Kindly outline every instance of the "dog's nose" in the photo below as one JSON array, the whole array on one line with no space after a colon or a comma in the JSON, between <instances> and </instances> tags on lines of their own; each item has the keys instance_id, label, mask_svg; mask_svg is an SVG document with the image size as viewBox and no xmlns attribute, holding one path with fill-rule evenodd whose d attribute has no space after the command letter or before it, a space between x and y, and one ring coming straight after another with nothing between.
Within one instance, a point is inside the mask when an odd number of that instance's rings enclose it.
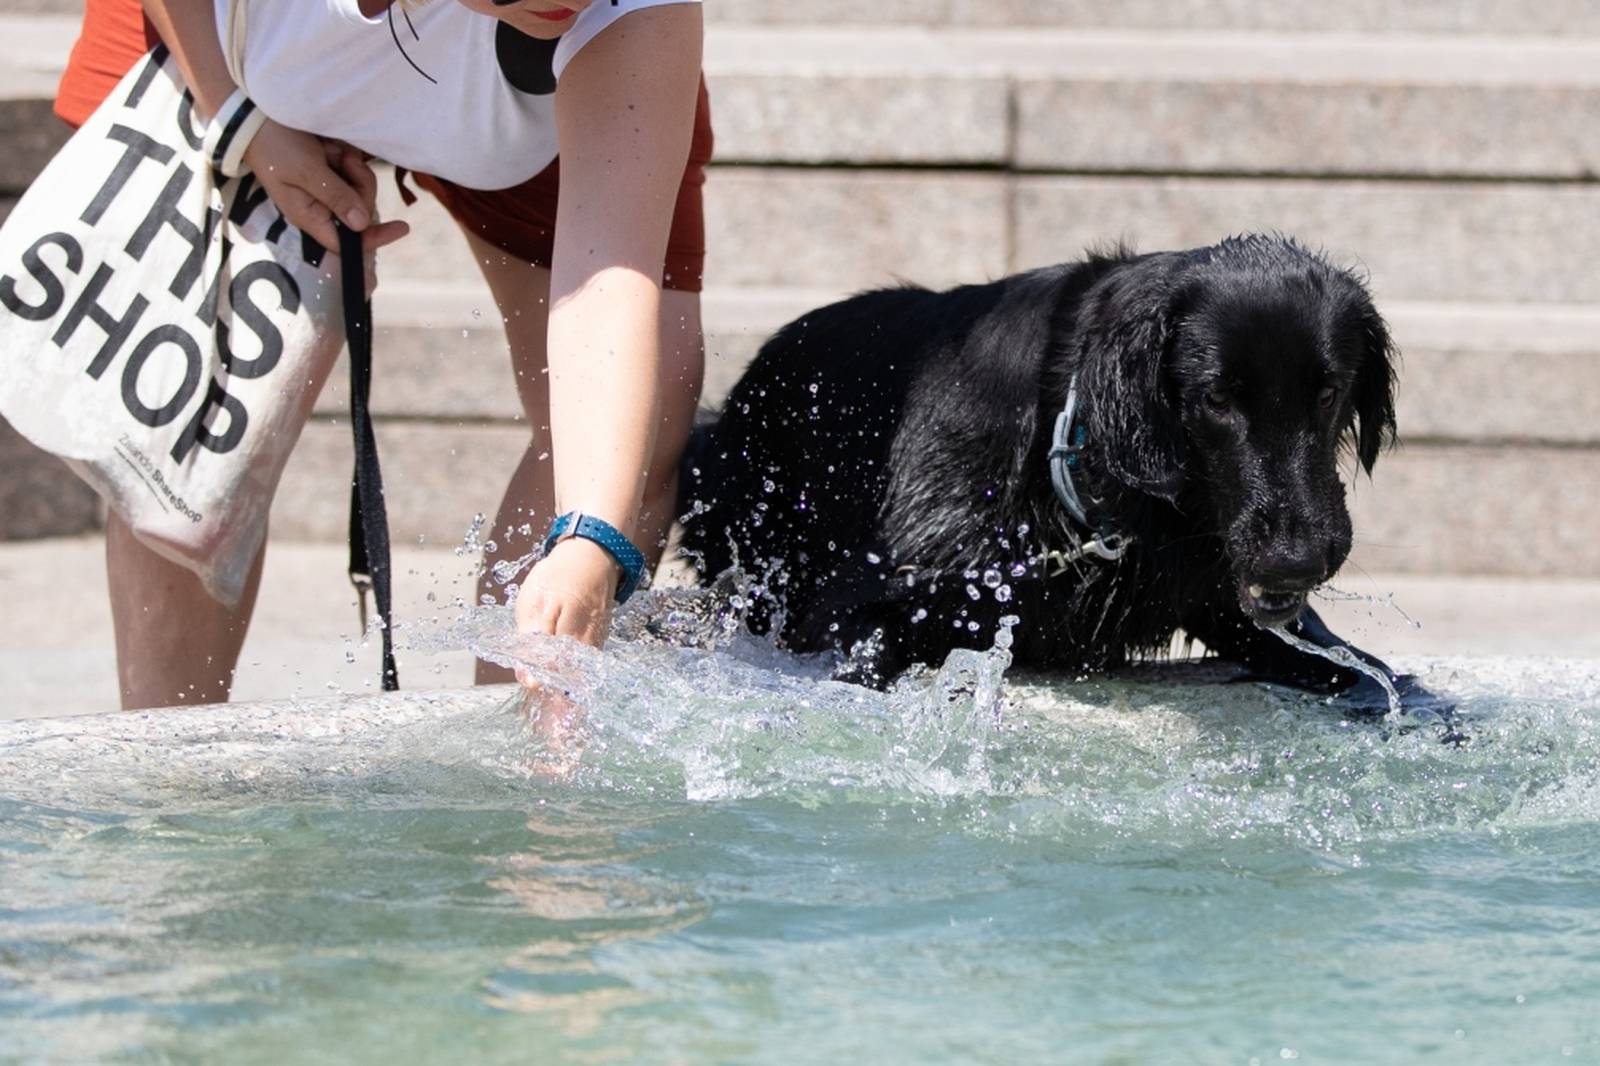
<instances>
[{"instance_id":1,"label":"dog's nose","mask_svg":"<svg viewBox=\"0 0 1600 1066\"><path fill-rule=\"evenodd\" d=\"M1268 545L1258 558L1253 577L1255 583L1274 590L1307 590L1319 584L1328 576L1329 571L1326 545L1304 541L1277 541Z\"/></svg>"}]
</instances>

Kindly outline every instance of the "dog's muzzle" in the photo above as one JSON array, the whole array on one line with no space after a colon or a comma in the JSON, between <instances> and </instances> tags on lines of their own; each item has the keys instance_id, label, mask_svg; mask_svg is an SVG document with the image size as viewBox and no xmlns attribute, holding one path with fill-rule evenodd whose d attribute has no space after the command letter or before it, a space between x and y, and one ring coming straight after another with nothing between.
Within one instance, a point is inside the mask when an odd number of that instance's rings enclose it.
<instances>
[{"instance_id":1,"label":"dog's muzzle","mask_svg":"<svg viewBox=\"0 0 1600 1066\"><path fill-rule=\"evenodd\" d=\"M1267 626L1282 625L1294 620L1304 609L1310 589L1273 589L1241 579L1238 590L1241 607L1254 621Z\"/></svg>"}]
</instances>

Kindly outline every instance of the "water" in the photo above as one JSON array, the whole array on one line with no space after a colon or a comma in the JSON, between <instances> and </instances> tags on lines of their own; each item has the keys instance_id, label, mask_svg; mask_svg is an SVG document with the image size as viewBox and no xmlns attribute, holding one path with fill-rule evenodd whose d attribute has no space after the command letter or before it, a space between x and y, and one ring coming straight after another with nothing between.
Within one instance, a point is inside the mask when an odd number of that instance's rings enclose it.
<instances>
[{"instance_id":1,"label":"water","mask_svg":"<svg viewBox=\"0 0 1600 1066\"><path fill-rule=\"evenodd\" d=\"M1396 686L1385 672L1360 658L1347 648L1338 646L1324 647L1301 638L1280 627L1263 627L1284 642L1302 651L1353 670L1370 678L1379 685L1385 695L1389 716L1398 718L1403 714L1402 702Z\"/></svg>"},{"instance_id":2,"label":"water","mask_svg":"<svg viewBox=\"0 0 1600 1066\"><path fill-rule=\"evenodd\" d=\"M1349 719L1320 698L1229 680L1222 668L1171 665L1085 683L1005 674L1006 652L968 653L886 696L821 680L827 664L783 656L727 628L728 615L683 601L603 657L561 649L583 720L527 719L507 707L507 688L0 723L0 1060L658 1063L1227 1062L1600 1062L1600 663L1443 659L1399 664L1458 701L1463 742L1441 742L1444 726ZM648 637L662 627L714 647L680 648Z\"/></svg>"}]
</instances>

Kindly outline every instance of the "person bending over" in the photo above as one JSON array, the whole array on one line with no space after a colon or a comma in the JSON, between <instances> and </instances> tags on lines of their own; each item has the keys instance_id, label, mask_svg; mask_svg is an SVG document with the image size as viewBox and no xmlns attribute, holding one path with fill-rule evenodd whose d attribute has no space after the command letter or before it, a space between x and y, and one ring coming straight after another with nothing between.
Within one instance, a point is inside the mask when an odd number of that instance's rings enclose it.
<instances>
[{"instance_id":1,"label":"person bending over","mask_svg":"<svg viewBox=\"0 0 1600 1066\"><path fill-rule=\"evenodd\" d=\"M523 556L558 514L580 512L593 536L560 538L526 576L516 603L519 629L603 644L629 552L605 531L608 526L655 561L671 518L677 460L691 427L704 367L698 292L705 244L699 195L712 141L700 67L702 27L698 0L407 0L402 7L385 0L146 0L142 19L133 0L87 0L84 29L58 94L58 113L80 124L156 38L170 46L203 114L213 114L241 84L270 120L252 141L245 160L289 221L333 250L335 217L363 234L369 252L406 234L404 222L375 222L376 179L366 157L390 161L441 200L465 233L505 323L518 393L533 432L496 515L497 559ZM260 557L241 603L232 610L208 598L195 575L145 548L113 514L107 530L107 564L124 708L226 699L259 584ZM508 679L505 670L480 662L479 681ZM488 565L479 591L494 591Z\"/></svg>"}]
</instances>

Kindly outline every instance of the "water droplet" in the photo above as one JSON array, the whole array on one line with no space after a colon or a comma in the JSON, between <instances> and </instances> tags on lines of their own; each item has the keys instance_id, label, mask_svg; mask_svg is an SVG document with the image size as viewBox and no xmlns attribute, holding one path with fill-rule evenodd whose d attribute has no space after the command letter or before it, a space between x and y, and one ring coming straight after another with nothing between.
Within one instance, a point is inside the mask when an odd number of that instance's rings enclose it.
<instances>
[{"instance_id":1,"label":"water droplet","mask_svg":"<svg viewBox=\"0 0 1600 1066\"><path fill-rule=\"evenodd\" d=\"M481 533L487 518L483 513L478 513L474 516L461 544L454 549L454 553L458 556L476 555L480 553L482 548Z\"/></svg>"}]
</instances>

